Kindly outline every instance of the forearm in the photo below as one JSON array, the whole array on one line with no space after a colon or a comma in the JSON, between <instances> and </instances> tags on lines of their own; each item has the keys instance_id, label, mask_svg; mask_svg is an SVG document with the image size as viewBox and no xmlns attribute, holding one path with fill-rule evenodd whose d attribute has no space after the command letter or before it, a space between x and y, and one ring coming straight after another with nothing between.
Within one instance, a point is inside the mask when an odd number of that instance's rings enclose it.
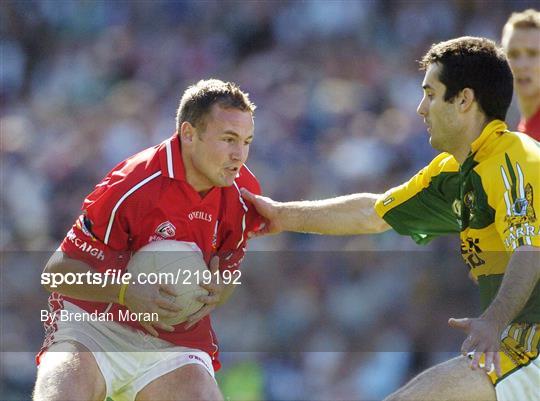
<instances>
[{"instance_id":1,"label":"forearm","mask_svg":"<svg viewBox=\"0 0 540 401\"><path fill-rule=\"evenodd\" d=\"M290 202L280 203L278 207L278 214L281 225L285 231L334 235L348 235L383 232L391 228L375 211L374 204L380 195L364 193L362 194L354 194L325 200Z\"/></svg>"},{"instance_id":2,"label":"forearm","mask_svg":"<svg viewBox=\"0 0 540 401\"><path fill-rule=\"evenodd\" d=\"M121 284L116 282L112 284L112 276L104 274L100 275L87 264L81 261L67 257L62 251L56 251L49 260L43 272L42 280L47 276L49 281L43 286L49 291L54 291L67 296L77 299L89 301L106 302L117 302ZM56 274L58 279L68 278L77 278L78 282L69 284L62 282L53 283L53 275Z\"/></svg>"},{"instance_id":3,"label":"forearm","mask_svg":"<svg viewBox=\"0 0 540 401\"><path fill-rule=\"evenodd\" d=\"M496 322L498 328L501 330L513 320L520 312L526 304L540 277L540 265L538 248L534 248L530 246L518 248L512 257L506 271L497 295L483 314L482 318Z\"/></svg>"}]
</instances>

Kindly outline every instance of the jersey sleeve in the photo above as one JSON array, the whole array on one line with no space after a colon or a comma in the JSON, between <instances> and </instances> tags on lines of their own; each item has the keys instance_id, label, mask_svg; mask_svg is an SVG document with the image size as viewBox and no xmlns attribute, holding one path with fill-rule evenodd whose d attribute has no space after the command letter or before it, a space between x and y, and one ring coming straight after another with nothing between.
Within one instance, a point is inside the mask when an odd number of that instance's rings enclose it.
<instances>
[{"instance_id":1,"label":"jersey sleeve","mask_svg":"<svg viewBox=\"0 0 540 401\"><path fill-rule=\"evenodd\" d=\"M540 161L539 152L527 154L519 152L509 152L504 154L504 160L500 160L498 172L491 177L492 183L488 184L491 192L490 196L493 200L495 211L495 225L507 251L513 251L522 245L531 245L540 248L540 222L538 213L540 209Z\"/></svg>"},{"instance_id":2,"label":"jersey sleeve","mask_svg":"<svg viewBox=\"0 0 540 401\"><path fill-rule=\"evenodd\" d=\"M454 202L459 199L459 165L452 156L443 153L438 156L427 166L421 170L407 182L386 192L375 204L375 211L396 231L400 234L410 236L417 244L426 244L436 237L445 234L460 232L460 226L457 213L453 209Z\"/></svg>"},{"instance_id":3,"label":"jersey sleeve","mask_svg":"<svg viewBox=\"0 0 540 401\"><path fill-rule=\"evenodd\" d=\"M129 230L128 219L123 208L117 207L122 195L118 189L121 178L112 173L104 179L84 201L82 207L82 213L77 219L62 242L60 249L70 257L85 262L98 271L104 271L108 269L119 269L125 266L129 258Z\"/></svg>"}]
</instances>

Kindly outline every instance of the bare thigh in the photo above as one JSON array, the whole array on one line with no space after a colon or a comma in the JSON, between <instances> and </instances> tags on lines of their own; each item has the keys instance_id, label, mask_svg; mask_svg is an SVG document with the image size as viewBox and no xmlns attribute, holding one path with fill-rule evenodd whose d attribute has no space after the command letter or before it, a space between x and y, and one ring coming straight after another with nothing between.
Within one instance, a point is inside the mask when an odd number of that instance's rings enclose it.
<instances>
[{"instance_id":1,"label":"bare thigh","mask_svg":"<svg viewBox=\"0 0 540 401\"><path fill-rule=\"evenodd\" d=\"M94 357L82 344L74 342L62 342L51 346L42 357L40 363L33 395L33 401L76 401L81 400L104 401L106 394L106 386L105 381Z\"/></svg>"},{"instance_id":2,"label":"bare thigh","mask_svg":"<svg viewBox=\"0 0 540 401\"><path fill-rule=\"evenodd\" d=\"M404 386L383 401L399 401L397 400L417 401L496 401L496 395L494 387L491 381L485 372L481 370L472 370L469 366L468 357L461 356L437 365L421 373Z\"/></svg>"},{"instance_id":3,"label":"bare thigh","mask_svg":"<svg viewBox=\"0 0 540 401\"><path fill-rule=\"evenodd\" d=\"M205 401L222 401L223 398L217 384L205 368L197 364L190 364L181 367L156 379L143 388L136 396L136 401L186 401L190 400Z\"/></svg>"}]
</instances>

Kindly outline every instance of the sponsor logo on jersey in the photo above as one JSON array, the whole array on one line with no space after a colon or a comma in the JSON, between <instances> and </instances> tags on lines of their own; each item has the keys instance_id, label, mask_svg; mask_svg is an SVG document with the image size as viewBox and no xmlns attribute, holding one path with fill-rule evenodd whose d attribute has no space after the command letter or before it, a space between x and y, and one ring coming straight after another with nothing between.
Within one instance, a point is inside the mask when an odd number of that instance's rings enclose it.
<instances>
[{"instance_id":1,"label":"sponsor logo on jersey","mask_svg":"<svg viewBox=\"0 0 540 401\"><path fill-rule=\"evenodd\" d=\"M480 247L480 240L477 238L468 237L461 240L461 254L469 268L473 269L482 265L486 263L484 259L479 255L482 254L482 250Z\"/></svg>"},{"instance_id":2,"label":"sponsor logo on jersey","mask_svg":"<svg viewBox=\"0 0 540 401\"><path fill-rule=\"evenodd\" d=\"M101 261L105 260L105 255L103 251L77 237L72 228L68 233L66 237L71 242L81 251L87 253L93 257Z\"/></svg>"},{"instance_id":3,"label":"sponsor logo on jersey","mask_svg":"<svg viewBox=\"0 0 540 401\"><path fill-rule=\"evenodd\" d=\"M526 222L517 226L513 226L508 229L509 232L504 241L506 247L516 249L516 242L521 239L529 238L540 235L540 227L536 228L535 226Z\"/></svg>"},{"instance_id":4,"label":"sponsor logo on jersey","mask_svg":"<svg viewBox=\"0 0 540 401\"><path fill-rule=\"evenodd\" d=\"M162 223L156 228L155 233L164 239L174 237L176 233L176 227L169 221L167 221Z\"/></svg>"},{"instance_id":5,"label":"sponsor logo on jersey","mask_svg":"<svg viewBox=\"0 0 540 401\"><path fill-rule=\"evenodd\" d=\"M385 199L384 199L382 203L384 207L385 206L386 206L393 202L395 200L394 197L389 197Z\"/></svg>"},{"instance_id":6,"label":"sponsor logo on jersey","mask_svg":"<svg viewBox=\"0 0 540 401\"><path fill-rule=\"evenodd\" d=\"M208 213L201 211L193 211L188 214L188 216L189 220L193 221L194 220L201 220L209 222L212 222L212 215Z\"/></svg>"}]
</instances>

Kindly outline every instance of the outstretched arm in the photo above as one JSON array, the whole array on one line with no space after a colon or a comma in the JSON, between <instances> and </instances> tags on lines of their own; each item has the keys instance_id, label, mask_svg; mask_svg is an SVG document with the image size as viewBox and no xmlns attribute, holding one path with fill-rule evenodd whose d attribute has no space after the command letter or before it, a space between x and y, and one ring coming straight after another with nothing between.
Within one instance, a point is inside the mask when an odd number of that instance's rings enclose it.
<instances>
[{"instance_id":1,"label":"outstretched arm","mask_svg":"<svg viewBox=\"0 0 540 401\"><path fill-rule=\"evenodd\" d=\"M273 234L286 231L332 235L351 235L383 232L391 228L384 220L377 215L374 208L375 203L381 195L365 193L348 195L329 199L313 201L278 202L266 197L255 195L242 188L242 195L254 205L258 212L268 220L267 226L255 235Z\"/></svg>"}]
</instances>

